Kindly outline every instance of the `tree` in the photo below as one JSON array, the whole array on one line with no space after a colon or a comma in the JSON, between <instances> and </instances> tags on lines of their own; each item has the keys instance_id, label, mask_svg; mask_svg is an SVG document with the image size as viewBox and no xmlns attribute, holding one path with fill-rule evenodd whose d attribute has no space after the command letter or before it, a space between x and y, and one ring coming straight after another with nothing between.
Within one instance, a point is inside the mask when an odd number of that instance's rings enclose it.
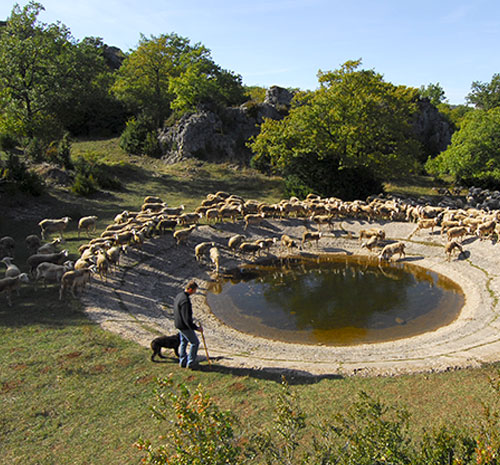
<instances>
[{"instance_id":1,"label":"tree","mask_svg":"<svg viewBox=\"0 0 500 465\"><path fill-rule=\"evenodd\" d=\"M430 103L436 106L446 101L444 89L441 86L439 82L435 84L430 83L426 86L421 85L420 90L421 96L429 99Z\"/></svg>"},{"instance_id":2,"label":"tree","mask_svg":"<svg viewBox=\"0 0 500 465\"><path fill-rule=\"evenodd\" d=\"M212 61L209 50L199 43L191 45L188 39L173 33L149 38L142 35L138 47L126 58L119 71L113 91L131 110L137 117L141 112L153 120L154 128L161 127L165 119L175 110L182 112L195 109L198 104L214 101L226 104L240 103L243 99L243 90L240 77L222 69Z\"/></svg>"},{"instance_id":3,"label":"tree","mask_svg":"<svg viewBox=\"0 0 500 465\"><path fill-rule=\"evenodd\" d=\"M473 184L496 188L500 187L500 107L487 110L475 110L468 113L462 123L460 130L454 133L449 148L440 154L435 159L427 161L426 168L430 173L438 175L450 174L455 181L471 185Z\"/></svg>"},{"instance_id":4,"label":"tree","mask_svg":"<svg viewBox=\"0 0 500 465\"><path fill-rule=\"evenodd\" d=\"M474 105L478 109L488 110L500 106L500 74L493 74L491 81L488 83L478 81L474 81L471 86L471 92L466 97L467 102Z\"/></svg>"},{"instance_id":5,"label":"tree","mask_svg":"<svg viewBox=\"0 0 500 465\"><path fill-rule=\"evenodd\" d=\"M349 61L338 70L319 74L320 88L313 92L299 93L295 96L289 115L280 121L267 120L262 124L260 134L254 138L250 145L255 154L252 164L261 170L279 173L287 177L294 176L313 191L323 195L335 195L343 171L362 169L370 177L383 177L410 172L417 167L416 156L420 147L412 133L411 120L416 94L407 88L397 87L383 81L382 76L371 70L358 70L361 61Z\"/></svg>"},{"instance_id":6,"label":"tree","mask_svg":"<svg viewBox=\"0 0 500 465\"><path fill-rule=\"evenodd\" d=\"M100 41L87 39L80 43L74 40L66 26L59 24L45 24L38 21L38 16L44 9L42 5L32 1L22 8L15 5L5 27L0 31L0 99L1 123L10 131L29 138L38 137L48 141L60 137L64 128L82 118L77 112L83 112L82 108L88 108L94 96L104 93L95 91L100 88L101 83L98 78L105 70Z\"/></svg>"}]
</instances>

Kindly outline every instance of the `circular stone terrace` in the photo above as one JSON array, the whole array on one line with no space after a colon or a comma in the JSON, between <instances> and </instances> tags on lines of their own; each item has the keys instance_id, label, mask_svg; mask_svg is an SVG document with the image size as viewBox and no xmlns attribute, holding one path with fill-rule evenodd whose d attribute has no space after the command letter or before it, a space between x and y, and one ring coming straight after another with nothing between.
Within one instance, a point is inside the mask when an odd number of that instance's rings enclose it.
<instances>
[{"instance_id":1,"label":"circular stone terrace","mask_svg":"<svg viewBox=\"0 0 500 465\"><path fill-rule=\"evenodd\" d=\"M226 248L228 238L240 232L252 240L264 237L280 237L284 232L294 238L301 238L305 222L301 219L268 219L259 226L251 226L244 232L242 222L199 226L192 232L187 245L177 246L171 234L149 239L141 249L134 249L121 259L121 267L104 281L94 278L82 297L86 313L104 328L147 347L145 359L150 357L149 343L158 334L175 334L172 307L174 297L190 279L195 278L201 287L192 298L195 319L203 324L207 348L214 368L260 370L296 375L393 375L425 371L430 372L477 366L500 360L500 324L498 298L500 294L500 267L497 256L500 252L500 245L470 236L463 241L464 252L458 259L456 253L449 262L444 252L444 240L438 232L416 231L416 224L400 222L371 222L338 220L330 232L325 229L317 250L314 244L296 254L322 253L369 255L357 238L359 230L380 225L386 232L386 242L405 241L407 255L402 259L445 275L461 287L465 296L464 307L455 321L434 331L405 339L381 343L337 347L293 344L246 335L222 323L211 312L205 300L208 282L215 278L211 264L206 260L200 263L194 258L194 246L201 241L214 241L221 251L221 273L249 262ZM271 256L283 257L287 253L276 244L270 251ZM198 354L201 364L207 365L202 343Z\"/></svg>"}]
</instances>

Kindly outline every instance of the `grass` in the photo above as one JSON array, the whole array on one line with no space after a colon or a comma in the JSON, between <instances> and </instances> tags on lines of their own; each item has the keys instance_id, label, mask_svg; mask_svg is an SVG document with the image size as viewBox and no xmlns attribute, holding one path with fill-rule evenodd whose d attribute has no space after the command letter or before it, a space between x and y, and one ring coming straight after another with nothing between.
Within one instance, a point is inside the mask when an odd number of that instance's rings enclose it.
<instances>
[{"instance_id":1,"label":"grass","mask_svg":"<svg viewBox=\"0 0 500 465\"><path fill-rule=\"evenodd\" d=\"M167 426L152 419L149 408L153 401L156 378L172 373L174 380L193 388L200 382L222 408L231 410L241 419L245 430L254 431L269 427L280 382L279 376L248 370L187 372L178 368L172 358L163 363L152 363L149 358L152 351L103 330L85 317L77 300L58 301L56 288L27 286L21 289L21 297L13 296L13 307L5 306L4 296L0 296L0 328L2 369L0 373L0 432L3 463L12 464L136 464L142 456L132 445L140 437L156 440ZM117 192L99 193L89 198L75 197L65 189L57 188L37 199L23 196L2 197L2 207L8 215L0 215L0 235L10 234L17 239L16 262L23 266L26 256L22 242L24 235L38 232L37 222L44 217L98 215L100 230L122 209L138 210L145 195L158 195L173 206L183 203L190 210L208 193L223 190L250 198L277 200L282 197L282 184L279 178L267 178L250 170L227 165L211 165L193 161L166 167L161 161L127 156L118 149L117 139L74 143L73 155L94 151L124 180L125 188ZM488 380L497 374L500 364L493 364L481 368L410 376L365 378L357 377L292 378L288 380L298 395L302 407L312 422L344 411L361 390L392 405L406 406L412 416L412 426L417 432L443 424L466 428L481 420L483 404L491 405L496 401ZM85 239L79 240L74 226L66 234L66 244L73 254ZM432 186L418 185L412 192L425 192ZM15 210L19 220L6 219ZM411 192L411 183L406 182L404 188Z\"/></svg>"}]
</instances>

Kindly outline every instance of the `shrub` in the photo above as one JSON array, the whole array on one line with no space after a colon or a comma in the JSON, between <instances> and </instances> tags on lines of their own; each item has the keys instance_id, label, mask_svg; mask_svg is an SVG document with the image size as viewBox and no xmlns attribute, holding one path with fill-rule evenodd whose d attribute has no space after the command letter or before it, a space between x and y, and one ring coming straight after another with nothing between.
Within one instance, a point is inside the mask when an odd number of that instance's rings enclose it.
<instances>
[{"instance_id":1,"label":"shrub","mask_svg":"<svg viewBox=\"0 0 500 465\"><path fill-rule=\"evenodd\" d=\"M74 164L76 173L75 180L72 186L72 191L80 195L86 196L96 192L99 188L113 190L121 190L122 184L118 178L108 172L110 168L104 164L98 162L99 155L93 152L88 152L76 160Z\"/></svg>"},{"instance_id":2,"label":"shrub","mask_svg":"<svg viewBox=\"0 0 500 465\"><path fill-rule=\"evenodd\" d=\"M2 173L2 178L13 183L23 192L29 193L34 196L38 196L42 194L44 189L44 184L41 178L36 173L29 171L23 161L19 159L17 155L9 153L6 163L6 165Z\"/></svg>"},{"instance_id":3,"label":"shrub","mask_svg":"<svg viewBox=\"0 0 500 465\"><path fill-rule=\"evenodd\" d=\"M182 384L175 386L170 378L157 381L159 386L156 397L157 403L153 408L153 414L158 420L171 421L164 437L165 443L157 447L153 446L149 440L139 440L135 445L147 454L142 463L159 465L166 464L172 465L225 464L237 464L241 453L233 430L234 416L229 412L222 411L213 402L209 396L199 386L193 394Z\"/></svg>"},{"instance_id":4,"label":"shrub","mask_svg":"<svg viewBox=\"0 0 500 465\"><path fill-rule=\"evenodd\" d=\"M10 134L8 133L0 133L0 150L7 151L9 151L14 150L18 142L16 138Z\"/></svg>"},{"instance_id":5,"label":"shrub","mask_svg":"<svg viewBox=\"0 0 500 465\"><path fill-rule=\"evenodd\" d=\"M29 139L26 144L24 150L26 157L35 162L41 162L45 160L47 148L47 144L40 139L42 138L34 137Z\"/></svg>"},{"instance_id":6,"label":"shrub","mask_svg":"<svg viewBox=\"0 0 500 465\"><path fill-rule=\"evenodd\" d=\"M160 158L162 154L161 148L156 131L151 131L147 133L145 140L143 144L143 153L148 156L156 158Z\"/></svg>"}]
</instances>

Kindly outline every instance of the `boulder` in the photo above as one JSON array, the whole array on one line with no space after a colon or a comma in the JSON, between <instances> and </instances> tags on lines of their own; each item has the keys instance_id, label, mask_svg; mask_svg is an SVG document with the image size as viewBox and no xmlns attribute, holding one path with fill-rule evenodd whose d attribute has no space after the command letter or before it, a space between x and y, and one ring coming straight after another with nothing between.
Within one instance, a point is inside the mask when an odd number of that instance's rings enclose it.
<instances>
[{"instance_id":1,"label":"boulder","mask_svg":"<svg viewBox=\"0 0 500 465\"><path fill-rule=\"evenodd\" d=\"M167 163L175 163L188 158L194 158L211 162L233 162L241 164L248 164L252 155L246 144L251 137L258 134L264 118L281 119L288 113L293 95L292 93L285 89L274 86L267 91L264 103L247 102L239 107L214 111L210 109L204 109L198 112L184 115L174 126L163 129L158 136L163 155L162 159Z\"/></svg>"}]
</instances>

